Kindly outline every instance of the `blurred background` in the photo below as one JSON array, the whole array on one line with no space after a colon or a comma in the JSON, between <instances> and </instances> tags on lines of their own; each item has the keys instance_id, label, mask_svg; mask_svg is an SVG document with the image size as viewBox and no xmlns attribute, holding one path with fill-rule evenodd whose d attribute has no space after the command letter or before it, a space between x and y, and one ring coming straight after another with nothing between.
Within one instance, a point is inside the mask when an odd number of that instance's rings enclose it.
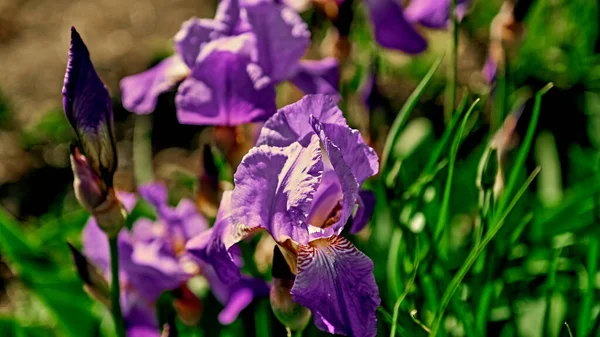
<instances>
[{"instance_id":1,"label":"blurred background","mask_svg":"<svg viewBox=\"0 0 600 337\"><path fill-rule=\"evenodd\" d=\"M567 321L578 327L582 337L599 328L578 321L578 305L590 300L590 320L600 312L600 277L597 273L600 190L599 166L600 132L600 41L598 37L599 3L593 0L534 0L523 20L523 31L506 52L508 65L496 77L500 82L489 83L482 71L490 50L490 25L502 6L501 0L472 0L459 27L457 100L464 96L470 104L476 97L482 98L477 117L458 153L452 193L447 247L450 272L459 267L471 246L467 238L474 229L474 214L478 208L477 167L486 145L511 112L521 112L509 137L511 148L518 146L527 128L533 107L533 94L550 81L555 87L544 97L536 133L523 176L539 165L543 170L493 245L499 257L493 291L496 300L486 323L489 336L566 336L561 323ZM59 291L81 291L64 241L80 242L79 235L88 217L74 198L68 146L76 137L63 113L61 91L67 58L70 26L75 26L85 40L98 73L112 93L119 157L115 186L120 190L135 191L133 167L134 127L142 119L150 131L154 172L158 178L168 183L176 198L195 196L190 185L201 172L201 149L209 140L212 128L178 125L174 111L174 90L160 97L157 110L151 117L140 119L122 108L118 83L125 76L141 72L173 52L172 37L189 17L213 17L217 1L207 0L54 0L0 0L0 206L18 222L18 232L10 232L45 254L57 267L48 272L68 279ZM448 120L444 115L444 96L451 34L447 29L435 30L419 28L429 42L427 51L416 56L378 48L372 40L370 24L362 2L355 1L346 62L342 69L341 106L353 127L359 128L380 154L388 131L401 107L437 58L443 53L447 55L417 104L394 149L394 173L381 178L394 181L388 187L389 208L393 209L405 231L417 233L413 216L419 213L428 221L436 212L435 202L426 205L405 195L416 183L433 150L444 137ZM34 327L40 336L60 336L53 312L46 307L48 302L31 295L33 291L40 291L44 273L29 278L19 274L2 256L4 247L0 246L0 318ZM396 297L389 286L388 251L394 230L372 220L370 229L356 241L374 261L384 307L390 312ZM313 43L306 57L314 58L336 54L336 30L325 14L315 6L301 14L311 29ZM431 319L426 312L435 310L435 295L417 293L409 306L418 307L423 322ZM277 87L279 107L298 100L302 94L289 83ZM238 336L237 332L251 324L247 337L257 331L252 312L233 328L226 328L222 335ZM542 328L546 299L554 301L552 316L558 324L550 330ZM444 168L427 184L439 200L446 173ZM463 324L445 322L450 335L470 335ZM427 283L440 282L436 293L445 288L437 276L420 275L420 288L428 289ZM411 262L410 242L397 251ZM51 302L70 312L67 297ZM274 320L265 301L254 306ZM460 322L460 308L453 307L451 316ZM307 336L319 334L313 326ZM400 272L400 278L408 279L408 273Z\"/></svg>"}]
</instances>

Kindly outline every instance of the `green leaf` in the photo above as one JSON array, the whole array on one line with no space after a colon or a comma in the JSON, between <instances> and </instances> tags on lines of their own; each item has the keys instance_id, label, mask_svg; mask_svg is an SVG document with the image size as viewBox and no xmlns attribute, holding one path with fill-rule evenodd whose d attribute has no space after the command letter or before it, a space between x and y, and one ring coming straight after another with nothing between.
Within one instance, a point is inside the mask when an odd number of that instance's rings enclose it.
<instances>
[{"instance_id":1,"label":"green leaf","mask_svg":"<svg viewBox=\"0 0 600 337\"><path fill-rule=\"evenodd\" d=\"M433 64L428 72L409 97L404 105L399 112L391 127L387 138L384 147L381 160L381 166L380 173L385 174L387 169L390 153L399 135L402 128L406 123L410 115L427 86L441 63L443 56L442 54Z\"/></svg>"}]
</instances>

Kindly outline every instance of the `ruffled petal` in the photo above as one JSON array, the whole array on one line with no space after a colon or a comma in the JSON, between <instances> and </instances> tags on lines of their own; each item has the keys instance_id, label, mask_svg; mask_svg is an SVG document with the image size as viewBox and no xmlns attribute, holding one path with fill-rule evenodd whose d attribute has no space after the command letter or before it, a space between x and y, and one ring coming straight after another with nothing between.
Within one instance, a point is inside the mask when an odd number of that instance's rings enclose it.
<instances>
[{"instance_id":1,"label":"ruffled petal","mask_svg":"<svg viewBox=\"0 0 600 337\"><path fill-rule=\"evenodd\" d=\"M180 29L174 38L175 49L185 64L189 68L193 68L194 65L202 47L211 41L228 35L223 31L227 28L217 21L210 19L191 18L183 23Z\"/></svg>"},{"instance_id":2,"label":"ruffled petal","mask_svg":"<svg viewBox=\"0 0 600 337\"><path fill-rule=\"evenodd\" d=\"M366 226L370 219L374 209L375 205L375 196L373 192L365 190L359 192L359 196L357 200L358 204L358 207L352 222L352 225L350 229L350 234L355 234L359 232Z\"/></svg>"},{"instance_id":3,"label":"ruffled petal","mask_svg":"<svg viewBox=\"0 0 600 337\"><path fill-rule=\"evenodd\" d=\"M234 175L235 187L232 194L230 226L228 233L230 243L225 242L228 246L243 239L248 233L261 228L266 228L277 242L282 243L289 239L299 243L308 243L308 232L306 218L310 208L313 196L320 182L323 169L319 140L313 135L304 147L298 142L284 148L265 146L255 147L245 156Z\"/></svg>"},{"instance_id":4,"label":"ruffled petal","mask_svg":"<svg viewBox=\"0 0 600 337\"><path fill-rule=\"evenodd\" d=\"M255 40L252 34L247 33L239 36L215 40L204 47L196 62L191 75L179 87L176 99L177 115L180 123L186 124L234 126L245 123L265 120L275 112L275 90L272 81L255 61L256 57Z\"/></svg>"},{"instance_id":5,"label":"ruffled petal","mask_svg":"<svg viewBox=\"0 0 600 337\"><path fill-rule=\"evenodd\" d=\"M296 70L297 63L305 53L310 43L310 33L306 24L298 14L292 9L284 5L273 3L258 3L258 4L246 7L247 17L253 32L257 35L258 59L260 64L275 83L291 78Z\"/></svg>"},{"instance_id":6,"label":"ruffled petal","mask_svg":"<svg viewBox=\"0 0 600 337\"><path fill-rule=\"evenodd\" d=\"M375 40L382 46L386 48L395 49L412 54L416 54L424 51L427 47L427 42L407 20L404 15L402 8L396 0L366 0L374 30Z\"/></svg>"},{"instance_id":7,"label":"ruffled petal","mask_svg":"<svg viewBox=\"0 0 600 337\"><path fill-rule=\"evenodd\" d=\"M172 89L176 84L184 79L190 73L189 69L178 55L174 55L162 61L152 68L144 72L126 77L121 80L120 84L123 106L130 111L139 114L148 114L155 110L158 98L162 94Z\"/></svg>"},{"instance_id":8,"label":"ruffled petal","mask_svg":"<svg viewBox=\"0 0 600 337\"><path fill-rule=\"evenodd\" d=\"M84 154L90 166L108 185L112 184L112 179L117 163L115 144L112 130L113 116L111 100L108 92L95 70L90 58L89 51L77 31L72 26L71 33L71 43L68 62L62 90L63 98L63 107L68 120L75 130L82 146Z\"/></svg>"},{"instance_id":9,"label":"ruffled petal","mask_svg":"<svg viewBox=\"0 0 600 337\"><path fill-rule=\"evenodd\" d=\"M215 223L212 229L205 231L188 241L185 248L189 255L196 260L209 265L207 267L213 268L215 274L223 284L231 284L237 282L241 276L240 272L225 244L225 232L229 227L228 223L231 206L231 191L225 191L223 195Z\"/></svg>"},{"instance_id":10,"label":"ruffled petal","mask_svg":"<svg viewBox=\"0 0 600 337\"><path fill-rule=\"evenodd\" d=\"M331 57L321 60L301 60L298 66L297 72L291 79L292 83L293 83L306 94L320 94L333 95L339 97L339 66L336 59Z\"/></svg>"},{"instance_id":11,"label":"ruffled petal","mask_svg":"<svg viewBox=\"0 0 600 337\"><path fill-rule=\"evenodd\" d=\"M372 272L373 264L371 260L345 239L337 235L328 239L320 239L300 247L298 254L298 271L294 285L291 291L294 301L312 310L315 323L320 329L328 332L350 336L363 337L375 336L377 332L376 310L380 303L377 286Z\"/></svg>"},{"instance_id":12,"label":"ruffled petal","mask_svg":"<svg viewBox=\"0 0 600 337\"><path fill-rule=\"evenodd\" d=\"M309 122L309 116L313 116L322 123L334 124L347 127L347 123L342 113L334 99L325 95L306 95L299 101L282 108L267 121L263 127L257 141L257 145L266 145L284 147L298 141L305 140L308 134L314 134L314 130Z\"/></svg>"}]
</instances>

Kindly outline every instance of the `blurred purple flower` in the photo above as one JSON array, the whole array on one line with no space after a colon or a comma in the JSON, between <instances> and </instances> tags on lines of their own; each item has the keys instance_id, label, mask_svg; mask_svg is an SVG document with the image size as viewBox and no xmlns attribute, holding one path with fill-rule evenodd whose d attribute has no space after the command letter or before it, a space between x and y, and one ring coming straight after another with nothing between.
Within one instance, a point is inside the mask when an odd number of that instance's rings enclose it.
<instances>
[{"instance_id":1,"label":"blurred purple flower","mask_svg":"<svg viewBox=\"0 0 600 337\"><path fill-rule=\"evenodd\" d=\"M294 301L312 310L316 324L320 329L333 333L356 336L374 336L376 332L375 310L381 302L372 272L373 262L340 235L359 198L359 189L365 179L378 173L378 159L373 149L366 145L358 131L349 128L334 99L324 95L308 95L298 102L281 109L265 123L256 146L246 155L234 176L235 186L229 201L222 205L222 217L213 230L212 237L201 250L188 244L189 251L207 261L221 261L218 272L222 275L235 274L235 264L227 261L230 247L258 229L266 229L285 251L296 277L291 293Z\"/></svg>"},{"instance_id":2,"label":"blurred purple flower","mask_svg":"<svg viewBox=\"0 0 600 337\"><path fill-rule=\"evenodd\" d=\"M366 4L370 15L373 26L375 39L383 47L402 51L411 54L415 54L423 52L427 47L427 42L423 36L419 33L415 26L417 24L436 29L445 28L449 21L449 12L450 0L411 0L405 11L398 0L366 0ZM463 17L468 5L468 0L458 0L457 13L459 20Z\"/></svg>"},{"instance_id":3,"label":"blurred purple flower","mask_svg":"<svg viewBox=\"0 0 600 337\"><path fill-rule=\"evenodd\" d=\"M106 88L98 76L91 61L88 49L74 27L71 27L71 41L68 62L62 91L64 111L79 140L79 146L72 146L71 157L72 169L75 177L74 188L77 199L83 207L94 215L103 230L111 236L115 236L124 224L124 210L112 187L114 174L117 167L117 158L113 130L113 116L111 100Z\"/></svg>"},{"instance_id":4,"label":"blurred purple flower","mask_svg":"<svg viewBox=\"0 0 600 337\"><path fill-rule=\"evenodd\" d=\"M141 114L151 113L155 108L158 95L173 88L179 82L183 80L176 97L178 120L184 124L233 126L249 122L264 121L275 112L275 84L288 80L299 83L300 88L308 93L336 93L338 83L333 81L337 74L337 65L330 59L323 60L323 65L315 64L308 66L300 61L310 43L310 34L301 17L290 8L280 3L265 1L244 2L241 6L238 0L221 0L214 19L203 19L193 18L185 22L175 37L175 48L177 53L146 72L125 78L121 82L123 104L128 110Z\"/></svg>"}]
</instances>

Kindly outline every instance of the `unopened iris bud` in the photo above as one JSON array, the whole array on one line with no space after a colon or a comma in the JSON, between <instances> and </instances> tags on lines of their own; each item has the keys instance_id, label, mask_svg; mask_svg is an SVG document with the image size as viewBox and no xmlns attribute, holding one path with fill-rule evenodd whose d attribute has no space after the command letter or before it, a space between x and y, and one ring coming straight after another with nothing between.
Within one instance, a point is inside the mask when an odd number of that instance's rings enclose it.
<instances>
[{"instance_id":1,"label":"unopened iris bud","mask_svg":"<svg viewBox=\"0 0 600 337\"><path fill-rule=\"evenodd\" d=\"M84 284L84 290L93 298L99 301L110 308L110 291L108 283L104 277L100 273L95 266L93 266L81 252L69 243L68 243L75 266L79 276Z\"/></svg>"},{"instance_id":2,"label":"unopened iris bud","mask_svg":"<svg viewBox=\"0 0 600 337\"><path fill-rule=\"evenodd\" d=\"M78 138L80 146L72 150L71 158L72 168L75 176L74 189L77 197L82 206L92 213L97 220L100 227L110 236L115 236L123 226L125 222L125 212L112 187L114 174L117 167L117 160L113 128L113 115L110 97L106 88L98 76L92 64L88 50L77 31L72 27L69 57L62 93L64 111Z\"/></svg>"},{"instance_id":3,"label":"unopened iris bud","mask_svg":"<svg viewBox=\"0 0 600 337\"><path fill-rule=\"evenodd\" d=\"M289 329L293 331L303 330L308 323L311 315L310 310L293 301L292 296L290 292L294 284L295 277L278 246L275 246L273 255L272 278L273 283L270 293L270 301L273 312L280 322Z\"/></svg>"}]
</instances>

